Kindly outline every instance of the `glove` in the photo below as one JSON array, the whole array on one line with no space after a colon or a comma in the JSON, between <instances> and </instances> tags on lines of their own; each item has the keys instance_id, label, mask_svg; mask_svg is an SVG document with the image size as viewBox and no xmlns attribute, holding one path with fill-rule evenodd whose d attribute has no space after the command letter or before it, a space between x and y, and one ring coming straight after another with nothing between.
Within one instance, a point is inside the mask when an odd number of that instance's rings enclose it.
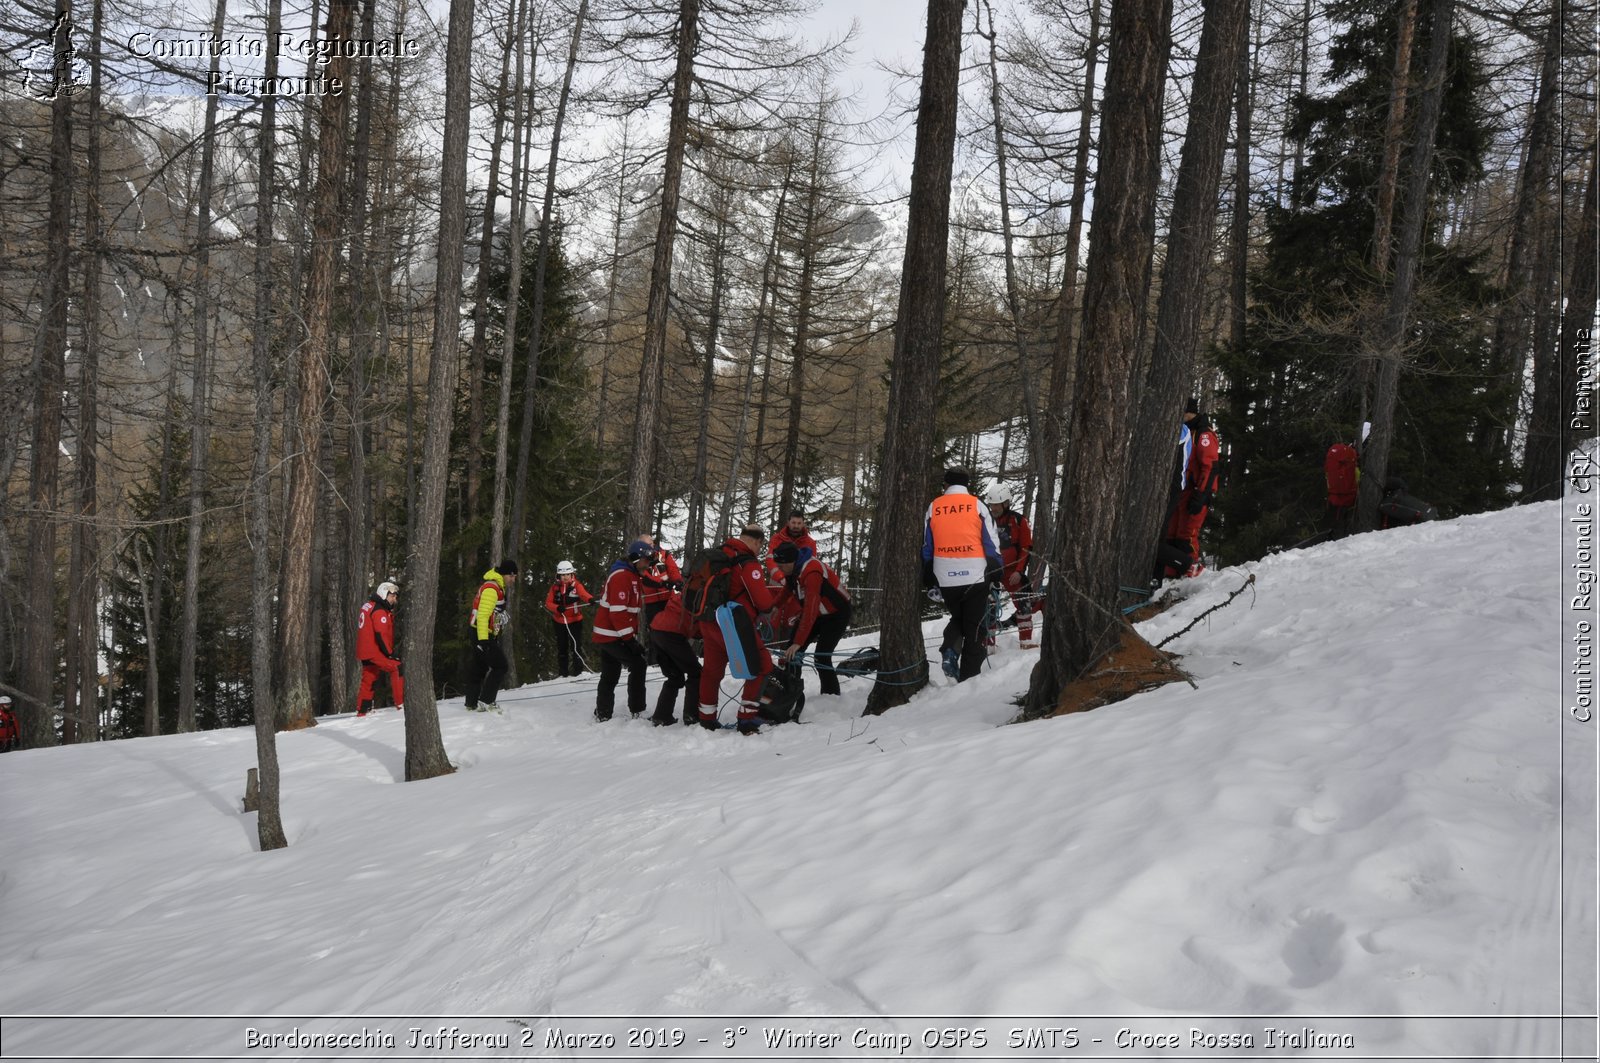
<instances>
[{"instance_id":1,"label":"glove","mask_svg":"<svg viewBox=\"0 0 1600 1063\"><path fill-rule=\"evenodd\" d=\"M933 564L930 558L922 561L922 579L924 587L931 589L937 586L937 581L934 572Z\"/></svg>"},{"instance_id":2,"label":"glove","mask_svg":"<svg viewBox=\"0 0 1600 1063\"><path fill-rule=\"evenodd\" d=\"M1204 498L1201 494L1191 494L1186 505L1187 513L1192 516L1200 514L1206 506L1206 502Z\"/></svg>"}]
</instances>

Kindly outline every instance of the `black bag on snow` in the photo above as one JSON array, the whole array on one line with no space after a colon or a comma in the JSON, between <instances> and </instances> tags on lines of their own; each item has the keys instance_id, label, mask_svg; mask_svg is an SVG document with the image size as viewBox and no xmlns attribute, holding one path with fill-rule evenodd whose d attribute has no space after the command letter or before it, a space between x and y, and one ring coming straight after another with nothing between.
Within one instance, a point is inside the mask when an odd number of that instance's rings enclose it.
<instances>
[{"instance_id":1,"label":"black bag on snow","mask_svg":"<svg viewBox=\"0 0 1600 1063\"><path fill-rule=\"evenodd\" d=\"M779 667L770 672L763 682L758 713L767 723L778 724L798 721L803 709L805 699L804 680L798 667Z\"/></svg>"},{"instance_id":2,"label":"black bag on snow","mask_svg":"<svg viewBox=\"0 0 1600 1063\"><path fill-rule=\"evenodd\" d=\"M1396 492L1387 496L1379 507L1379 512L1382 516L1386 527L1408 526L1438 519L1437 508L1404 492Z\"/></svg>"},{"instance_id":3,"label":"black bag on snow","mask_svg":"<svg viewBox=\"0 0 1600 1063\"><path fill-rule=\"evenodd\" d=\"M874 646L859 648L848 657L835 661L835 669L839 675L873 675L879 670L880 656L879 648Z\"/></svg>"}]
</instances>

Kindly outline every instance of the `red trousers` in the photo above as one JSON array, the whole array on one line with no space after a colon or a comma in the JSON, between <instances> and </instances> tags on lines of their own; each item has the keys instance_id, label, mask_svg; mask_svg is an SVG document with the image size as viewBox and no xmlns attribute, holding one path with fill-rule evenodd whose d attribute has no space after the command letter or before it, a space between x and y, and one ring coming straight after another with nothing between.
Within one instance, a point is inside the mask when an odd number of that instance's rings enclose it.
<instances>
[{"instance_id":1,"label":"red trousers","mask_svg":"<svg viewBox=\"0 0 1600 1063\"><path fill-rule=\"evenodd\" d=\"M1191 557L1197 561L1200 557L1199 538L1200 532L1209 511L1208 507L1202 507L1198 513L1190 513L1187 506L1193 489L1185 489L1180 498L1176 509L1166 531L1165 538L1185 541L1189 544Z\"/></svg>"},{"instance_id":2,"label":"red trousers","mask_svg":"<svg viewBox=\"0 0 1600 1063\"><path fill-rule=\"evenodd\" d=\"M366 706L373 700L375 683L381 675L388 674L391 691L396 705L404 705L404 685L400 670L400 662L387 658L380 658L375 660L361 660L361 677L358 695L358 707Z\"/></svg>"},{"instance_id":3,"label":"red trousers","mask_svg":"<svg viewBox=\"0 0 1600 1063\"><path fill-rule=\"evenodd\" d=\"M728 661L727 652L720 626L714 622L701 621L697 625L697 632L703 643L703 660L698 695L701 717L715 717L721 702L720 686ZM766 646L756 639L758 672L756 678L744 681L739 719L746 720L755 718L764 677L773 669L773 662Z\"/></svg>"}]
</instances>

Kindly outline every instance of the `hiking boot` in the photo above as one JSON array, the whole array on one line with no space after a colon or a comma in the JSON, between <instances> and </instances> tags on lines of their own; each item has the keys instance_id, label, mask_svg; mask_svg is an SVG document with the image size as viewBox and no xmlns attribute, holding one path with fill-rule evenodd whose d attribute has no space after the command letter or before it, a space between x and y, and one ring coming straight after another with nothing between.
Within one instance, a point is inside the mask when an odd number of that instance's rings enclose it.
<instances>
[{"instance_id":1,"label":"hiking boot","mask_svg":"<svg viewBox=\"0 0 1600 1063\"><path fill-rule=\"evenodd\" d=\"M746 736L753 735L760 733L761 725L758 720L750 719L752 720L740 720L737 725L738 734Z\"/></svg>"},{"instance_id":2,"label":"hiking boot","mask_svg":"<svg viewBox=\"0 0 1600 1063\"><path fill-rule=\"evenodd\" d=\"M479 706L479 711L497 713L501 711L497 703L488 703Z\"/></svg>"},{"instance_id":3,"label":"hiking boot","mask_svg":"<svg viewBox=\"0 0 1600 1063\"><path fill-rule=\"evenodd\" d=\"M668 726L677 722L676 716L669 711L666 714L658 713L653 714L650 718L650 722L656 726Z\"/></svg>"},{"instance_id":4,"label":"hiking boot","mask_svg":"<svg viewBox=\"0 0 1600 1063\"><path fill-rule=\"evenodd\" d=\"M477 704L467 704L463 706L465 711L474 712L479 711Z\"/></svg>"},{"instance_id":5,"label":"hiking boot","mask_svg":"<svg viewBox=\"0 0 1600 1063\"><path fill-rule=\"evenodd\" d=\"M698 719L699 725L703 728L712 731L720 730L720 724L716 715L707 715L701 714Z\"/></svg>"},{"instance_id":6,"label":"hiking boot","mask_svg":"<svg viewBox=\"0 0 1600 1063\"><path fill-rule=\"evenodd\" d=\"M1195 578L1207 570L1202 562L1196 561L1190 565L1184 573L1184 578Z\"/></svg>"},{"instance_id":7,"label":"hiking boot","mask_svg":"<svg viewBox=\"0 0 1600 1063\"><path fill-rule=\"evenodd\" d=\"M612 718L612 714L609 710L603 713L597 709L594 713L594 719L598 722L609 722Z\"/></svg>"},{"instance_id":8,"label":"hiking boot","mask_svg":"<svg viewBox=\"0 0 1600 1063\"><path fill-rule=\"evenodd\" d=\"M951 678L959 678L960 670L960 651L952 646L944 650L942 654L942 669L945 675Z\"/></svg>"}]
</instances>

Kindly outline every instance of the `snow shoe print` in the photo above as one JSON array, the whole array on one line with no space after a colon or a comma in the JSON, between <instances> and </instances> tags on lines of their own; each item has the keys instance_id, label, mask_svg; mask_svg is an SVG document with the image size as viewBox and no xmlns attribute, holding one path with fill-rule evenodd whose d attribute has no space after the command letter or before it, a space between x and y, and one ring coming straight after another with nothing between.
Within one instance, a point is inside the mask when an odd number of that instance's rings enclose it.
<instances>
[{"instance_id":1,"label":"snow shoe print","mask_svg":"<svg viewBox=\"0 0 1600 1063\"><path fill-rule=\"evenodd\" d=\"M959 679L960 671L960 653L956 648L951 647L944 650L942 656L942 670L945 675L954 679Z\"/></svg>"}]
</instances>

